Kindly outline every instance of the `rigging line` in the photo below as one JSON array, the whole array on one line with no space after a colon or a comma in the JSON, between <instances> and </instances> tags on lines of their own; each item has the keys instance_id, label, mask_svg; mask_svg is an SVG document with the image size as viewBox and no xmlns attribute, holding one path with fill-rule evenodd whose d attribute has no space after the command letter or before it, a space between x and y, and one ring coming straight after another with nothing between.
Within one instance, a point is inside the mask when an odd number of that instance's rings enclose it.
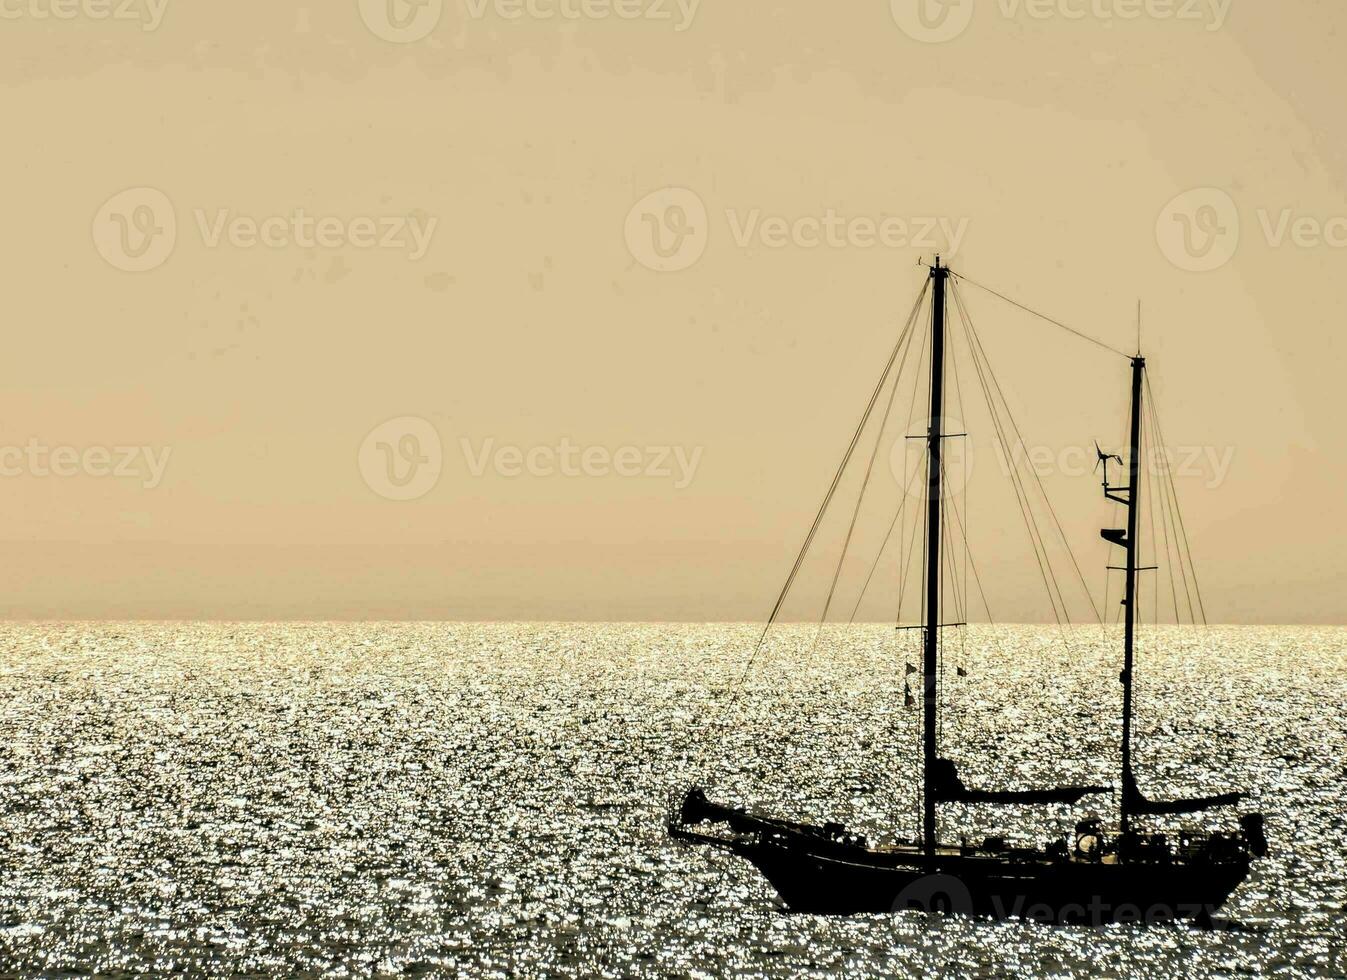
<instances>
[{"instance_id":1,"label":"rigging line","mask_svg":"<svg viewBox=\"0 0 1347 980\"><path fill-rule=\"evenodd\" d=\"M982 602L987 618L998 651L1004 658L1005 654L1004 642L995 617L990 609L989 603L978 571L969 540L967 526L956 510L955 516L965 548L965 555L973 573L973 579ZM962 620L967 621L970 617L964 616ZM966 627L963 634L968 632Z\"/></svg>"},{"instance_id":2,"label":"rigging line","mask_svg":"<svg viewBox=\"0 0 1347 980\"><path fill-rule=\"evenodd\" d=\"M923 328L919 356L914 377L907 421L905 427L905 433L911 434L917 401L917 397L923 386L920 384L922 366L926 361L927 346L926 341L928 337L931 323L934 319L934 310ZM912 538L908 539L906 552L903 548L905 537L900 528L900 569L899 596L897 622L901 623L902 611L902 604L915 538L916 528L920 523L918 518L914 525L914 532ZM909 454L904 440L904 480L908 479ZM913 477L921 473L925 457L923 453L919 458Z\"/></svg>"},{"instance_id":3,"label":"rigging line","mask_svg":"<svg viewBox=\"0 0 1347 980\"><path fill-rule=\"evenodd\" d=\"M1103 620L1061 523L1036 467L1030 467L1047 507L1068 554L1077 577L1087 598L1097 622L1102 624ZM1020 430L989 361L982 346L978 333L970 318L969 322L970 334L975 340L987 363L987 369L1005 406L1007 415L1021 445L1025 444ZM956 287L956 303L967 312Z\"/></svg>"},{"instance_id":4,"label":"rigging line","mask_svg":"<svg viewBox=\"0 0 1347 980\"><path fill-rule=\"evenodd\" d=\"M1189 562L1183 560L1182 552L1179 552L1179 565L1185 589L1185 597L1189 607L1190 624L1197 625L1197 617L1194 613L1193 596L1189 591L1189 580L1193 580L1193 590L1196 591L1195 571ZM1176 489L1172 482L1172 474L1165 473L1168 483L1166 502L1172 515L1177 514L1177 498ZM1176 550L1180 541L1180 536L1175 522L1175 536ZM1175 517L1171 516L1171 520L1177 521Z\"/></svg>"},{"instance_id":5,"label":"rigging line","mask_svg":"<svg viewBox=\"0 0 1347 980\"><path fill-rule=\"evenodd\" d=\"M991 288L968 278L951 270L950 275L955 279L966 282L989 293L1018 308L1030 314L1116 355L1132 360L1132 355L1127 354L1085 333L1030 308Z\"/></svg>"},{"instance_id":6,"label":"rigging line","mask_svg":"<svg viewBox=\"0 0 1347 980\"><path fill-rule=\"evenodd\" d=\"M1089 588L1050 498L1047 493L1036 467L1030 466L1040 493L1047 507L1074 568L1076 575L1089 602L1097 622L1103 621ZM1020 444L1026 444L997 378L983 347L977 329L969 318L970 333L976 342L987 365L987 370L1005 407L1006 414ZM966 309L960 298L958 301L966 313Z\"/></svg>"},{"instance_id":7,"label":"rigging line","mask_svg":"<svg viewBox=\"0 0 1347 980\"><path fill-rule=\"evenodd\" d=\"M928 535L920 535L922 546L922 562L920 568L920 574L921 586L919 611L918 620L922 619L927 602L928 575L925 573L929 559L927 554L928 548ZM930 495L930 478L923 483L922 511L927 511L929 507ZM919 529L922 523L919 516L913 529Z\"/></svg>"},{"instance_id":8,"label":"rigging line","mask_svg":"<svg viewBox=\"0 0 1347 980\"><path fill-rule=\"evenodd\" d=\"M969 337L970 348L981 354L980 360L975 357L975 362L1004 457L1009 467L1009 472L1021 513L1035 550L1035 557L1040 560L1040 569L1046 571L1045 584L1057 623L1061 627L1063 615L1070 622L1069 613L1046 546L1046 542L1033 511L1031 499L1016 462L1016 454L1011 450L1006 423L1001 418L1001 411L1010 412L1002 394L1000 408L987 380L992 374L984 349L974 344L975 332L966 309L955 292L956 302ZM1062 611L1061 617L1056 611L1059 604ZM1023 445L1022 436L1019 441Z\"/></svg>"},{"instance_id":9,"label":"rigging line","mask_svg":"<svg viewBox=\"0 0 1347 980\"><path fill-rule=\"evenodd\" d=\"M1193 613L1193 591L1196 587L1197 569L1192 569L1193 588L1188 587L1189 571L1189 563L1185 563L1183 550L1180 546L1179 522L1176 517L1179 512L1179 494L1173 482L1173 472L1169 466L1169 456L1165 454L1165 469L1163 474L1166 479L1164 488L1165 492L1165 505L1169 510L1175 531L1175 550L1179 559L1179 572L1183 579L1183 588L1184 602L1188 602L1188 618L1193 626L1197 626L1197 617ZM1159 416L1155 416L1157 429Z\"/></svg>"},{"instance_id":10,"label":"rigging line","mask_svg":"<svg viewBox=\"0 0 1347 980\"><path fill-rule=\"evenodd\" d=\"M897 394L901 377L912 348L912 330L906 330L907 343L897 369L893 374L893 384L877 430L874 443L844 540L840 556L832 578L810 654L812 656L816 648L833 601L838 583L870 481Z\"/></svg>"},{"instance_id":11,"label":"rigging line","mask_svg":"<svg viewBox=\"0 0 1347 980\"><path fill-rule=\"evenodd\" d=\"M1176 626L1181 622L1180 613L1177 601L1177 591L1170 543L1171 527L1176 538L1178 530L1173 524L1167 496L1162 493L1161 479L1157 473L1154 483L1156 488L1151 491L1151 507L1152 513L1156 508L1156 501L1159 500L1161 516L1161 527L1164 537L1165 556L1164 563L1170 588ZM1188 605L1190 619L1192 615L1192 604L1185 577L1185 598ZM1166 447L1159 445L1158 450L1163 457L1166 452ZM1153 424L1153 408L1148 401L1147 405L1151 410L1151 419ZM1152 517L1152 533L1154 537L1154 521ZM1152 454L1156 453L1156 447L1152 446ZM1158 594L1159 586L1158 580L1156 584ZM1153 467L1148 467L1148 474ZM1156 429L1152 423L1151 429Z\"/></svg>"},{"instance_id":12,"label":"rigging line","mask_svg":"<svg viewBox=\"0 0 1347 980\"><path fill-rule=\"evenodd\" d=\"M972 557L964 522L956 510L955 515L961 536L965 545L965 549L977 589L982 600L984 610L987 614L990 625L995 625L995 619L992 614L976 567L976 562Z\"/></svg>"},{"instance_id":13,"label":"rigging line","mask_svg":"<svg viewBox=\"0 0 1347 980\"><path fill-rule=\"evenodd\" d=\"M1159 557L1159 548L1163 538L1165 554L1164 567L1168 574L1176 624L1180 621L1180 616L1173 576L1173 569L1170 559L1171 554L1167 503L1159 494L1159 479L1152 462L1157 452L1153 432L1147 430L1146 434L1149 453L1143 456L1142 464L1146 466L1147 486L1147 512L1150 527L1153 557L1152 564L1157 566L1155 589L1155 620L1158 627L1158 608L1160 596L1159 567L1161 563ZM1157 535L1155 516L1157 509L1160 513L1160 535ZM1163 446L1158 450L1163 453ZM1154 428L1148 425L1147 429Z\"/></svg>"},{"instance_id":14,"label":"rigging line","mask_svg":"<svg viewBox=\"0 0 1347 980\"><path fill-rule=\"evenodd\" d=\"M1158 568L1152 581L1152 615L1153 627L1151 633L1151 653L1153 657L1158 658L1162 652L1164 641L1159 626L1160 584ZM1149 441L1151 447L1150 460L1153 460L1155 453L1155 437L1151 433ZM1158 566L1159 560L1155 552L1155 542L1152 546L1153 558L1151 563ZM1158 474L1151 474L1148 478L1148 486L1152 479L1158 482ZM1146 464L1148 471L1154 468L1153 463L1148 460ZM1152 514L1151 522L1153 527L1154 518ZM1146 424L1143 418L1143 427Z\"/></svg>"},{"instance_id":15,"label":"rigging line","mask_svg":"<svg viewBox=\"0 0 1347 980\"><path fill-rule=\"evenodd\" d=\"M966 583L961 584L958 578L958 560L954 550L953 530L950 521L946 520L942 522L942 536L945 544L954 609L954 615L950 622L959 624L960 634L960 652L961 660L965 649L963 625L968 621ZM957 514L952 494L947 496L948 510ZM941 466L942 472L942 483L947 470L942 458Z\"/></svg>"},{"instance_id":16,"label":"rigging line","mask_svg":"<svg viewBox=\"0 0 1347 980\"><path fill-rule=\"evenodd\" d=\"M1189 586L1189 573L1184 561L1184 552L1179 547L1180 538L1177 523L1175 521L1175 543L1178 562L1185 593L1185 600L1188 606L1190 621L1195 625L1197 620L1193 608L1193 596ZM1167 481L1162 487L1165 505L1172 515L1177 515L1177 496L1168 462L1168 454L1162 454L1163 466L1161 475L1167 477ZM1147 398L1151 411L1151 420L1159 439L1159 421L1152 398ZM1196 574L1193 568L1194 590L1196 587Z\"/></svg>"},{"instance_id":17,"label":"rigging line","mask_svg":"<svg viewBox=\"0 0 1347 980\"><path fill-rule=\"evenodd\" d=\"M1192 572L1195 590L1204 625L1208 625L1201 593L1197 578L1196 566L1192 559L1187 533L1173 480L1172 473L1169 473L1170 487L1182 537L1184 548L1187 553L1189 566ZM1147 374L1145 378L1150 402L1154 414L1158 437L1164 442L1163 434L1161 429L1157 403Z\"/></svg>"},{"instance_id":18,"label":"rigging line","mask_svg":"<svg viewBox=\"0 0 1347 980\"><path fill-rule=\"evenodd\" d=\"M912 532L907 538L906 558L903 566L900 570L900 577L898 601L898 613L897 622L901 624L903 603L907 583L911 580L910 569L912 561L916 554L916 539L922 523L920 517L921 511L925 509L926 492L924 489L919 499L920 505L913 521ZM914 482L921 471L917 468L913 475Z\"/></svg>"},{"instance_id":19,"label":"rigging line","mask_svg":"<svg viewBox=\"0 0 1347 980\"><path fill-rule=\"evenodd\" d=\"M963 556L962 579L955 577L956 601L956 614L952 622L959 624L959 665L963 668L967 663L967 655L966 651L968 628L971 617L971 599L969 595L967 575L969 558L969 549L967 537L963 531L964 521L951 492L949 510L953 513L955 520L943 522L952 566L956 560L953 546L954 530L951 524L957 524L963 545ZM942 456L941 464L943 477L942 484L949 487L946 462ZM963 485L965 494L968 488L965 456L965 477ZM960 569L954 567L952 575L957 576ZM965 509L967 509L967 500L965 496Z\"/></svg>"},{"instance_id":20,"label":"rigging line","mask_svg":"<svg viewBox=\"0 0 1347 980\"><path fill-rule=\"evenodd\" d=\"M970 338L970 349L974 352L973 363L989 410L994 432L1008 465L1010 479L1025 527L1029 534L1032 549L1058 626L1063 625L1058 610L1058 603L1061 598L1059 588L1054 596L1055 574L1051 568L1050 561L1045 564L1047 553L1029 505L1028 496L1019 476L1014 456L1010 450L998 409L984 373L983 360L978 357L977 350ZM952 290L955 297L955 307L960 310L960 321L967 333L969 325L966 314L959 300L957 291Z\"/></svg>"},{"instance_id":21,"label":"rigging line","mask_svg":"<svg viewBox=\"0 0 1347 980\"><path fill-rule=\"evenodd\" d=\"M1158 556L1155 556L1155 542L1152 546L1153 556L1152 564L1157 566L1152 590L1153 594L1153 611L1152 615L1154 628L1154 652L1159 655L1162 645L1162 638L1159 628L1160 585L1158 568L1159 562ZM1152 513L1151 523L1153 529L1154 523L1154 518ZM1158 474L1155 478L1155 482L1159 481ZM1165 559L1168 564L1168 552Z\"/></svg>"},{"instance_id":22,"label":"rigging line","mask_svg":"<svg viewBox=\"0 0 1347 980\"><path fill-rule=\"evenodd\" d=\"M1175 563L1179 568L1179 574L1184 588L1186 604L1190 622L1196 625L1196 617L1194 613L1194 601L1189 582L1189 576L1179 539L1177 524L1174 519L1171 498L1168 488L1163 482L1163 473L1158 476L1160 498L1164 514L1173 530ZM1170 569L1171 582L1173 579L1173 569L1171 564ZM1176 624L1181 621L1176 610ZM1170 555L1167 550L1166 561L1169 562Z\"/></svg>"},{"instance_id":23,"label":"rigging line","mask_svg":"<svg viewBox=\"0 0 1347 980\"><path fill-rule=\"evenodd\" d=\"M914 473L907 483L903 496L903 500L896 512L864 583L851 614L850 621L854 623L856 615L872 581L873 577L904 512L913 487L917 473ZM899 539L901 545L903 536L900 530Z\"/></svg>"},{"instance_id":24,"label":"rigging line","mask_svg":"<svg viewBox=\"0 0 1347 980\"><path fill-rule=\"evenodd\" d=\"M1029 532L1031 546L1056 622L1061 626L1061 621L1052 588L1040 554L1040 545L1033 530L1031 517L1026 510L1017 475L1012 467L1010 478L1016 501L1026 528ZM985 397L988 401L994 433L1003 452L1009 455L995 410L991 405L991 395L981 374L981 368L976 360L974 362Z\"/></svg>"},{"instance_id":25,"label":"rigging line","mask_svg":"<svg viewBox=\"0 0 1347 980\"><path fill-rule=\"evenodd\" d=\"M950 526L951 522L947 520L942 522L945 539L945 545L950 567L950 579L956 608L954 622L961 623L966 622L965 611L966 584L962 582L958 576L957 558L955 553L953 534ZM946 511L954 514L958 518L958 509L954 493L949 489L948 468L943 456L941 461L942 485L945 489Z\"/></svg>"},{"instance_id":26,"label":"rigging line","mask_svg":"<svg viewBox=\"0 0 1347 980\"><path fill-rule=\"evenodd\" d=\"M888 377L902 349L907 336L916 320L931 280L927 279L919 294L903 330L875 387L860 421L844 454L841 462L766 623L755 647L736 685L736 690L745 681L778 614L808 552L837 489L874 408L887 382Z\"/></svg>"},{"instance_id":27,"label":"rigging line","mask_svg":"<svg viewBox=\"0 0 1347 980\"><path fill-rule=\"evenodd\" d=\"M953 606L954 617L950 622L957 623L964 622L963 610L955 560L953 553L953 539L949 528L950 521L942 521L942 546L944 550L943 558ZM947 511L951 509L949 497L946 493L945 498ZM943 482L945 471L943 461L941 467Z\"/></svg>"},{"instance_id":28,"label":"rigging line","mask_svg":"<svg viewBox=\"0 0 1347 980\"><path fill-rule=\"evenodd\" d=\"M1196 626L1197 618L1194 612L1194 604L1193 593L1190 587L1190 575L1188 563L1184 561L1183 552L1179 548L1179 536L1176 524L1175 526L1175 542L1180 573L1184 588L1190 623ZM1166 483L1162 484L1163 500L1168 510L1172 516L1174 505L1174 494L1171 486Z\"/></svg>"},{"instance_id":29,"label":"rigging line","mask_svg":"<svg viewBox=\"0 0 1347 980\"><path fill-rule=\"evenodd\" d=\"M964 498L965 510L971 510L968 499L969 487L968 473L971 435L967 423L967 415L962 393L960 378L960 360L957 353L957 348L952 334L949 351L957 403L959 410L959 418L965 437L962 444L961 463L963 480L962 485ZM967 603L968 541L965 535L961 586ZM964 651L964 633L960 633L961 657ZM961 614L955 621L966 622L968 617ZM947 476L942 485L949 486ZM944 466L944 454L942 454L942 469Z\"/></svg>"}]
</instances>

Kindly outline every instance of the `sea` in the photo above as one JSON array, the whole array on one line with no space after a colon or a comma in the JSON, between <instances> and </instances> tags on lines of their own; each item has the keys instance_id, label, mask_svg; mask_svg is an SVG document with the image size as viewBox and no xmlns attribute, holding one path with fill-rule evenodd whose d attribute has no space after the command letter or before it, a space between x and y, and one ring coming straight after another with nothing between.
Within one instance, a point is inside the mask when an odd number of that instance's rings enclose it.
<instances>
[{"instance_id":1,"label":"sea","mask_svg":"<svg viewBox=\"0 0 1347 980\"><path fill-rule=\"evenodd\" d=\"M877 842L911 838L918 830L920 689L911 681L921 632L880 625L774 628L762 644L753 624L159 623L0 624L0 976L923 977L1344 977L1347 967L1347 629L1160 626L1143 632L1137 658L1136 768L1150 797L1240 789L1265 816L1270 848L1209 929L1188 925L1053 926L907 913L839 918L789 913L752 867L733 855L677 843L664 830L671 806L694 784L716 800L790 818L837 821ZM1100 627L972 626L943 633L940 746L971 787L1014 788L1118 780L1120 634ZM1115 819L1116 797L1103 794L1074 807L944 809L940 836L951 841L997 835L1039 844L1070 834L1082 816ZM1229 809L1157 825L1162 830L1237 825Z\"/></svg>"}]
</instances>

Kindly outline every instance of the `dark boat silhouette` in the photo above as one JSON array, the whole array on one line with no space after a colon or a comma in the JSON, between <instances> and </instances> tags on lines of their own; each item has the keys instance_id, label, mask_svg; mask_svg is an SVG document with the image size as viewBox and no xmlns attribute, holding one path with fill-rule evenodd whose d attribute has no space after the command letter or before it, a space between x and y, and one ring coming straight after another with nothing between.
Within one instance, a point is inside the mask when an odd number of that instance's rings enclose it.
<instances>
[{"instance_id":1,"label":"dark boat silhouette","mask_svg":"<svg viewBox=\"0 0 1347 980\"><path fill-rule=\"evenodd\" d=\"M936 258L926 286L931 292L930 425L925 437L927 478L922 663L922 835L915 841L875 847L837 822L817 825L772 818L710 801L701 787L688 790L669 819L667 830L677 840L722 849L752 862L792 911L842 915L917 910L1071 924L1188 919L1208 922L1249 873L1252 860L1267 853L1261 814L1241 815L1238 830L1171 835L1141 833L1135 829L1133 817L1189 814L1240 803L1242 793L1159 801L1149 799L1140 791L1132 767L1133 662L1138 572L1138 527L1145 358L1131 355L1130 453L1126 462L1099 449L1105 497L1126 508L1126 528L1102 530L1102 537L1123 550L1125 627L1122 666L1122 735L1119 797L1120 827L1113 833L1097 817L1079 822L1072 838L1044 847L1020 847L992 837L977 845L940 843L937 836L937 809L947 803L1005 806L1077 803L1089 795L1111 792L1112 787L1074 786L1025 791L992 791L966 788L953 762L940 756L938 741L939 636L942 611L941 561L945 440L956 436L943 430L947 285L954 274ZM774 621L813 536L812 530L768 622ZM1126 486L1110 485L1109 462L1126 468ZM862 430L895 360L891 359L862 422ZM910 329L922 305L925 288L909 321ZM842 463L845 468L860 431Z\"/></svg>"}]
</instances>

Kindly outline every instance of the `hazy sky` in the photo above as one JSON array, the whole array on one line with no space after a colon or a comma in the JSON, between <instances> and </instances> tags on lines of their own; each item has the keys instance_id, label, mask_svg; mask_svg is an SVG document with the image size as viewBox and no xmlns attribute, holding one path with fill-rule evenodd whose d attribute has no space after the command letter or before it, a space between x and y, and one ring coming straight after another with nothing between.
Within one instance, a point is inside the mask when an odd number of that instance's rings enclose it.
<instances>
[{"instance_id":1,"label":"hazy sky","mask_svg":"<svg viewBox=\"0 0 1347 980\"><path fill-rule=\"evenodd\" d=\"M1178 483L1210 620L1233 622L1345 622L1343 329L1347 322L1347 132L1341 113L1347 9L1335 0L1017 3L1011 0L837 4L650 0L495 0L187 3L182 0L11 0L0 25L6 212L0 239L7 345L0 399L0 614L12 617L756 619L766 614L923 277L916 261L942 248L958 270L1124 349L1132 346L1137 298L1166 436L1196 461ZM970 290L968 305L1027 440L1050 459L1044 481L1097 591L1109 556L1097 535L1112 513L1078 455L1122 432L1128 364ZM974 415L969 528L998 619L1040 619L1050 614L1028 551Z\"/></svg>"}]
</instances>

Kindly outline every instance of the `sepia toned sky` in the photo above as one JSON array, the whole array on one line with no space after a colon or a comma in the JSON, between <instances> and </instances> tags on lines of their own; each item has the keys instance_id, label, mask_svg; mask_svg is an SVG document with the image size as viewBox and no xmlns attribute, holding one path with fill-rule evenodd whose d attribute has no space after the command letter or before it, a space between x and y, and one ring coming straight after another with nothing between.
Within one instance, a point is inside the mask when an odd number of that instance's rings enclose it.
<instances>
[{"instance_id":1,"label":"sepia toned sky","mask_svg":"<svg viewBox=\"0 0 1347 980\"><path fill-rule=\"evenodd\" d=\"M1127 352L1136 344L1136 307L1165 434L1188 462L1175 480L1209 619L1214 622L1346 622L1343 328L1347 327L1347 127L1341 115L1347 9L1337 2L1225 0L937 0L820 4L713 0L357 0L307 5L278 0L10 0L0 5L5 363L0 394L0 617L25 618L757 619L766 615L925 276L917 262L942 250L958 272ZM1094 440L1120 451L1128 362L966 286L968 309L1098 603L1110 554L1097 533L1113 517L1090 470ZM1038 621L1053 615L982 424L970 416L969 533L996 619ZM891 451L880 449L880 480L894 481Z\"/></svg>"}]
</instances>

